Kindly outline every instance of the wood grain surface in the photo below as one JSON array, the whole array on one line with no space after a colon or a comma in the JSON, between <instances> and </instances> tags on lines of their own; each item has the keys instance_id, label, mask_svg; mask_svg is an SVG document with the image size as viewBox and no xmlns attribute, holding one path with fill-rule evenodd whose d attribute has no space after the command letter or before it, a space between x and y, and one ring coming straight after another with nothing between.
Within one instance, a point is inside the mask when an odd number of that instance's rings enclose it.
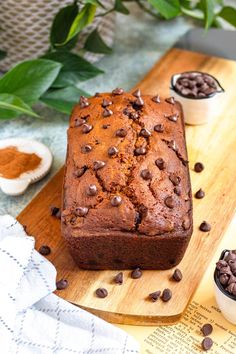
<instances>
[{"instance_id":1,"label":"wood grain surface","mask_svg":"<svg viewBox=\"0 0 236 354\"><path fill-rule=\"evenodd\" d=\"M178 320L188 304L204 273L225 231L235 212L236 198L236 105L235 93L236 62L207 56L202 54L175 49L171 49L154 67L137 86L145 93L154 94L158 93L164 96L169 96L169 82L172 74L188 70L196 70L205 71L217 77L225 90L223 103L219 106L218 115L211 123L200 126L186 126L187 144L190 163L190 170L193 194L201 187L205 190L206 194L205 198L201 200L194 199L194 232L188 248L184 258L179 266L183 274L183 280L177 284L169 279L174 270L162 271L144 271L142 278L136 280L130 279L130 271L124 271L124 284L120 286L113 283L113 279L118 271L87 271L78 269L69 255L60 232L60 222L49 214L50 205L60 206L63 169L59 171L47 185L18 216L18 220L27 226L28 233L36 237L36 248L43 244L47 244L52 248L52 252L48 259L54 263L58 273L58 279L65 278L69 280L69 287L65 290L56 292L59 296L86 309L111 322L140 325L147 324L152 325L172 323ZM167 303L160 301L153 303L147 300L147 294L163 288L171 288L174 297ZM99 287L106 287L109 293L108 297L104 299L97 298L93 292ZM204 219L212 225L210 233L204 233L198 230L199 225ZM201 173L193 172L193 166L196 161L204 162L205 170Z\"/></svg>"}]
</instances>

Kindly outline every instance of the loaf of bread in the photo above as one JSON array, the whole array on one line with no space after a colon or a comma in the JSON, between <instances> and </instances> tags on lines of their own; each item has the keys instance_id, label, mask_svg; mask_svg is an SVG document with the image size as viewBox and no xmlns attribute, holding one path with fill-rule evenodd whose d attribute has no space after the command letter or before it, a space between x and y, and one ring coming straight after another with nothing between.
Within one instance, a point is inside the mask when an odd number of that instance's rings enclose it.
<instances>
[{"instance_id":1,"label":"loaf of bread","mask_svg":"<svg viewBox=\"0 0 236 354\"><path fill-rule=\"evenodd\" d=\"M184 255L192 233L192 211L191 190L186 149L182 106L172 98L163 99L158 96L145 96L138 90L131 94L116 88L112 93L97 94L89 99L81 97L80 102L73 110L68 131L68 147L63 191L62 231L74 260L80 267L88 269L131 269L137 267L144 269L168 269L178 264Z\"/></svg>"}]
</instances>

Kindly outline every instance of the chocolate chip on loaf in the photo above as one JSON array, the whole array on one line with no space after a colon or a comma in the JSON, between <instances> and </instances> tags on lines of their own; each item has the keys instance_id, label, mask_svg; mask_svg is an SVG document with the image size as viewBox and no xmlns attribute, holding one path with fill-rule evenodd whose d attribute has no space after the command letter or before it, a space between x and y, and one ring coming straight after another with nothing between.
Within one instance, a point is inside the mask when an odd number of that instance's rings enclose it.
<instances>
[{"instance_id":1,"label":"chocolate chip on loaf","mask_svg":"<svg viewBox=\"0 0 236 354\"><path fill-rule=\"evenodd\" d=\"M132 94L133 96L138 98L141 97L141 93L140 89L135 90Z\"/></svg>"},{"instance_id":2,"label":"chocolate chip on loaf","mask_svg":"<svg viewBox=\"0 0 236 354\"><path fill-rule=\"evenodd\" d=\"M144 128L142 130L141 128L140 135L141 136L142 136L146 138L150 137L151 135L151 133L148 129Z\"/></svg>"},{"instance_id":3,"label":"chocolate chip on loaf","mask_svg":"<svg viewBox=\"0 0 236 354\"><path fill-rule=\"evenodd\" d=\"M84 96L80 96L80 101L79 101L81 109L82 108L84 108L89 106L89 102L87 98Z\"/></svg>"},{"instance_id":4,"label":"chocolate chip on loaf","mask_svg":"<svg viewBox=\"0 0 236 354\"><path fill-rule=\"evenodd\" d=\"M98 160L96 161L95 161L93 165L93 169L96 171L104 167L106 163L104 161Z\"/></svg>"},{"instance_id":5,"label":"chocolate chip on loaf","mask_svg":"<svg viewBox=\"0 0 236 354\"><path fill-rule=\"evenodd\" d=\"M135 105L139 107L142 107L144 104L144 100L140 97L138 97L134 102Z\"/></svg>"},{"instance_id":6,"label":"chocolate chip on loaf","mask_svg":"<svg viewBox=\"0 0 236 354\"><path fill-rule=\"evenodd\" d=\"M174 200L172 196L169 196L165 198L165 204L168 208L173 209L175 205L175 204Z\"/></svg>"},{"instance_id":7,"label":"chocolate chip on loaf","mask_svg":"<svg viewBox=\"0 0 236 354\"><path fill-rule=\"evenodd\" d=\"M158 124L154 126L154 130L157 132L162 133L164 132L164 125L162 124Z\"/></svg>"},{"instance_id":8,"label":"chocolate chip on loaf","mask_svg":"<svg viewBox=\"0 0 236 354\"><path fill-rule=\"evenodd\" d=\"M79 127L87 122L86 121L85 119L77 118L75 121L75 127Z\"/></svg>"},{"instance_id":9,"label":"chocolate chip on loaf","mask_svg":"<svg viewBox=\"0 0 236 354\"><path fill-rule=\"evenodd\" d=\"M95 196L97 193L97 188L95 184L90 184L87 189L87 195L90 196Z\"/></svg>"},{"instance_id":10,"label":"chocolate chip on loaf","mask_svg":"<svg viewBox=\"0 0 236 354\"><path fill-rule=\"evenodd\" d=\"M109 147L108 151L108 155L111 156L117 155L119 151L118 150L115 146L110 146L112 147Z\"/></svg>"},{"instance_id":11,"label":"chocolate chip on loaf","mask_svg":"<svg viewBox=\"0 0 236 354\"><path fill-rule=\"evenodd\" d=\"M130 112L129 114L129 118L133 120L137 120L139 118L139 114L136 112Z\"/></svg>"},{"instance_id":12,"label":"chocolate chip on loaf","mask_svg":"<svg viewBox=\"0 0 236 354\"><path fill-rule=\"evenodd\" d=\"M172 172L169 176L170 181L172 182L174 186L176 186L180 184L181 180L181 178L173 173Z\"/></svg>"},{"instance_id":13,"label":"chocolate chip on loaf","mask_svg":"<svg viewBox=\"0 0 236 354\"><path fill-rule=\"evenodd\" d=\"M160 103L161 102L160 97L161 96L157 95L153 97L152 96L152 101L156 103Z\"/></svg>"},{"instance_id":14,"label":"chocolate chip on loaf","mask_svg":"<svg viewBox=\"0 0 236 354\"><path fill-rule=\"evenodd\" d=\"M119 206L122 202L122 198L119 196L117 195L111 198L111 205L115 207Z\"/></svg>"},{"instance_id":15,"label":"chocolate chip on loaf","mask_svg":"<svg viewBox=\"0 0 236 354\"><path fill-rule=\"evenodd\" d=\"M182 195L181 194L181 188L179 186L175 186L177 187L174 187L174 193L178 196Z\"/></svg>"},{"instance_id":16,"label":"chocolate chip on loaf","mask_svg":"<svg viewBox=\"0 0 236 354\"><path fill-rule=\"evenodd\" d=\"M75 210L75 215L81 217L82 217L88 214L89 209L86 207L77 207Z\"/></svg>"},{"instance_id":17,"label":"chocolate chip on loaf","mask_svg":"<svg viewBox=\"0 0 236 354\"><path fill-rule=\"evenodd\" d=\"M82 129L82 131L84 134L88 134L93 128L93 126L89 124L83 124Z\"/></svg>"},{"instance_id":18,"label":"chocolate chip on loaf","mask_svg":"<svg viewBox=\"0 0 236 354\"><path fill-rule=\"evenodd\" d=\"M112 93L114 95L122 95L124 92L125 91L121 88L117 88L113 90Z\"/></svg>"},{"instance_id":19,"label":"chocolate chip on loaf","mask_svg":"<svg viewBox=\"0 0 236 354\"><path fill-rule=\"evenodd\" d=\"M92 149L91 145L83 145L81 148L81 152L84 153L88 153L92 151Z\"/></svg>"},{"instance_id":20,"label":"chocolate chip on loaf","mask_svg":"<svg viewBox=\"0 0 236 354\"><path fill-rule=\"evenodd\" d=\"M112 115L113 113L113 111L107 108L105 108L103 112L103 117L108 117Z\"/></svg>"},{"instance_id":21,"label":"chocolate chip on loaf","mask_svg":"<svg viewBox=\"0 0 236 354\"><path fill-rule=\"evenodd\" d=\"M74 174L76 177L80 177L84 174L87 169L87 166L84 166L75 170Z\"/></svg>"},{"instance_id":22,"label":"chocolate chip on loaf","mask_svg":"<svg viewBox=\"0 0 236 354\"><path fill-rule=\"evenodd\" d=\"M170 104L174 105L175 104L175 100L174 97L168 97L170 98L166 98L165 101Z\"/></svg>"},{"instance_id":23,"label":"chocolate chip on loaf","mask_svg":"<svg viewBox=\"0 0 236 354\"><path fill-rule=\"evenodd\" d=\"M125 137L127 135L127 131L123 128L121 128L116 131L116 136L121 137Z\"/></svg>"},{"instance_id":24,"label":"chocolate chip on loaf","mask_svg":"<svg viewBox=\"0 0 236 354\"><path fill-rule=\"evenodd\" d=\"M165 115L165 117L169 120L173 122L177 122L178 116L177 114L174 114L170 115Z\"/></svg>"},{"instance_id":25,"label":"chocolate chip on loaf","mask_svg":"<svg viewBox=\"0 0 236 354\"><path fill-rule=\"evenodd\" d=\"M152 174L148 169L144 169L143 171L142 169L140 176L141 174L141 176L144 180L148 180L152 179Z\"/></svg>"},{"instance_id":26,"label":"chocolate chip on loaf","mask_svg":"<svg viewBox=\"0 0 236 354\"><path fill-rule=\"evenodd\" d=\"M159 158L155 160L155 163L157 167L161 170L164 170L166 166L166 165L165 161L161 158Z\"/></svg>"},{"instance_id":27,"label":"chocolate chip on loaf","mask_svg":"<svg viewBox=\"0 0 236 354\"><path fill-rule=\"evenodd\" d=\"M102 107L105 108L108 106L112 105L113 103L111 100L107 99L103 99L102 103Z\"/></svg>"},{"instance_id":28,"label":"chocolate chip on loaf","mask_svg":"<svg viewBox=\"0 0 236 354\"><path fill-rule=\"evenodd\" d=\"M146 148L144 147L139 147L134 150L134 154L137 156L141 155L145 155L147 152Z\"/></svg>"}]
</instances>

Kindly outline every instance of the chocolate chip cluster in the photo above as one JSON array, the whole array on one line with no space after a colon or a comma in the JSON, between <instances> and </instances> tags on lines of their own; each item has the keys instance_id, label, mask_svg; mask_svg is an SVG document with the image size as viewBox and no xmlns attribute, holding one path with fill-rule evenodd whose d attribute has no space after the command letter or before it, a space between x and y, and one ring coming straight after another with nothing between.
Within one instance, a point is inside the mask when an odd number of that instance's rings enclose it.
<instances>
[{"instance_id":1,"label":"chocolate chip cluster","mask_svg":"<svg viewBox=\"0 0 236 354\"><path fill-rule=\"evenodd\" d=\"M185 72L180 75L176 82L174 86L175 90L182 95L191 98L205 98L210 96L216 92L217 90L217 84L215 79L211 76L205 73L197 72Z\"/></svg>"},{"instance_id":2,"label":"chocolate chip cluster","mask_svg":"<svg viewBox=\"0 0 236 354\"><path fill-rule=\"evenodd\" d=\"M219 260L216 264L217 274L217 276L221 284L226 291L230 294L236 297L236 250L232 250L227 253L223 260Z\"/></svg>"}]
</instances>

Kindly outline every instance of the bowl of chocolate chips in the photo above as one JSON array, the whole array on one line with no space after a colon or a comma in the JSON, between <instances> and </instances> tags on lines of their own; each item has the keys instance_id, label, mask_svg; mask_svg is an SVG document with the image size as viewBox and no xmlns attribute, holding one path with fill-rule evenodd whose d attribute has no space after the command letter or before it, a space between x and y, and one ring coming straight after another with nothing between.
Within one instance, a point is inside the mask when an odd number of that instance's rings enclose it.
<instances>
[{"instance_id":1,"label":"bowl of chocolate chips","mask_svg":"<svg viewBox=\"0 0 236 354\"><path fill-rule=\"evenodd\" d=\"M227 320L236 325L236 250L224 250L221 255L220 259L216 264L216 268L214 273L215 291L216 300L219 307L222 313Z\"/></svg>"},{"instance_id":2,"label":"bowl of chocolate chips","mask_svg":"<svg viewBox=\"0 0 236 354\"><path fill-rule=\"evenodd\" d=\"M178 74L173 75L171 79L171 85L170 90L173 97L182 104L184 111L185 119L185 123L192 125L197 125L206 123L219 112L219 104L221 100L221 95L224 91L224 90L217 79L211 75L207 73L196 71L189 71Z\"/></svg>"}]
</instances>

